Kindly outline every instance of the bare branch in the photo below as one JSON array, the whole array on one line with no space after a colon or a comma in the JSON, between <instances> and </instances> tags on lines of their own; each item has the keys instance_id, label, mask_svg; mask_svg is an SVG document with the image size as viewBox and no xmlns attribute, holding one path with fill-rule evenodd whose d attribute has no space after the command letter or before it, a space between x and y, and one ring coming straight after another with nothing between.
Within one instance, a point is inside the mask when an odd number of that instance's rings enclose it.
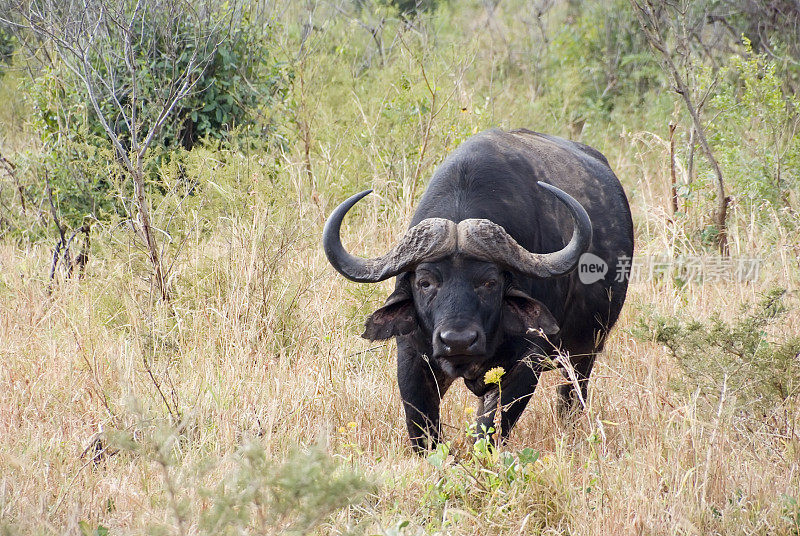
<instances>
[{"instance_id":1,"label":"bare branch","mask_svg":"<svg viewBox=\"0 0 800 536\"><path fill-rule=\"evenodd\" d=\"M18 21L14 26L26 28L43 41L46 56L55 68L71 73L133 184L136 217L129 213L129 221L140 223L134 229L144 243L153 268L155 286L163 300L168 300L167 279L150 214L151 210L146 185L145 159L148 150L161 133L165 124L194 90L229 34L229 23L236 9L235 3L223 8L209 0L197 7L189 0L86 0L82 2L64 2L60 0L14 0ZM188 58L184 57L184 50L191 50Z\"/></svg>"},{"instance_id":2,"label":"bare branch","mask_svg":"<svg viewBox=\"0 0 800 536\"><path fill-rule=\"evenodd\" d=\"M726 224L728 204L730 200L726 193L722 171L709 145L700 113L708 94L696 99L689 82L692 69L687 29L691 24L688 18L689 4L680 2L655 2L655 0L630 0L632 6L642 29L652 48L659 52L664 67L671 79L676 92L680 95L691 118L696 136L705 155L715 174L717 205L714 215L714 221L717 228L717 243L720 253L728 254L727 229ZM675 19L678 29L672 28L677 42L675 50L670 50L661 27L660 8L667 6L666 15ZM683 56L683 65L679 68L674 59L675 54Z\"/></svg>"}]
</instances>

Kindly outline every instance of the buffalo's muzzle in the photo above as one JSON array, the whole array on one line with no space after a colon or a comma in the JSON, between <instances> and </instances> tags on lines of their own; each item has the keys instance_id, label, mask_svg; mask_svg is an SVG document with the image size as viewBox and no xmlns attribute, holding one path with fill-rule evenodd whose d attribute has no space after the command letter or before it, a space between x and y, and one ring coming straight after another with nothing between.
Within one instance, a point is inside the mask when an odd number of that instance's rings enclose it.
<instances>
[{"instance_id":1,"label":"buffalo's muzzle","mask_svg":"<svg viewBox=\"0 0 800 536\"><path fill-rule=\"evenodd\" d=\"M439 330L435 333L433 342L434 350L434 354L438 357L447 358L451 356L464 356L483 355L485 352L485 336L482 330L473 327L457 329L448 327Z\"/></svg>"}]
</instances>

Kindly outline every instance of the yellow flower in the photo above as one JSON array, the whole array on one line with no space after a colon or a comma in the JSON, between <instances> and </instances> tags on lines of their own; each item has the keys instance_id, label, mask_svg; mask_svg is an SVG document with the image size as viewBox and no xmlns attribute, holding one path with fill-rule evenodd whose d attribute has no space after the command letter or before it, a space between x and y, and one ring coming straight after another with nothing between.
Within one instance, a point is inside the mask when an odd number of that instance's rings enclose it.
<instances>
[{"instance_id":1,"label":"yellow flower","mask_svg":"<svg viewBox=\"0 0 800 536\"><path fill-rule=\"evenodd\" d=\"M346 428L340 426L338 430L340 434L345 434L346 432Z\"/></svg>"},{"instance_id":2,"label":"yellow flower","mask_svg":"<svg viewBox=\"0 0 800 536\"><path fill-rule=\"evenodd\" d=\"M467 407L466 406L465 411L468 416L470 416L475 413L475 408L471 407Z\"/></svg>"},{"instance_id":3,"label":"yellow flower","mask_svg":"<svg viewBox=\"0 0 800 536\"><path fill-rule=\"evenodd\" d=\"M347 423L347 426L352 429L354 429L358 426L357 425L355 422L351 421Z\"/></svg>"},{"instance_id":4,"label":"yellow flower","mask_svg":"<svg viewBox=\"0 0 800 536\"><path fill-rule=\"evenodd\" d=\"M501 379L505 372L504 367L495 367L486 372L484 378L484 382L487 384L499 384Z\"/></svg>"}]
</instances>

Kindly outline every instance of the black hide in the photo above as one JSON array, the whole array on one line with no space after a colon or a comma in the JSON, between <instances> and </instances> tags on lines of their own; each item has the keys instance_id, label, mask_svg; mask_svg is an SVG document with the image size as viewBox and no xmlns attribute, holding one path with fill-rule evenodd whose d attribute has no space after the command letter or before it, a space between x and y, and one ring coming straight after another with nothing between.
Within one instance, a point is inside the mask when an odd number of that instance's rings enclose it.
<instances>
[{"instance_id":1,"label":"black hide","mask_svg":"<svg viewBox=\"0 0 800 536\"><path fill-rule=\"evenodd\" d=\"M459 376L480 399L478 426L491 427L498 402L496 385L484 385L484 372L499 366L506 370L501 384L502 438L509 433L534 391L541 371L547 368L546 361L558 351L570 357L579 389L573 383L559 387L559 409L567 414L587 399L586 386L596 354L601 351L609 329L615 324L626 296L627 278L616 276L620 258L633 255L633 230L630 211L624 191L602 154L586 145L525 130L510 131L490 130L469 138L439 166L420 201L410 226L432 216L457 222L472 218L485 218L502 226L517 242L531 252L546 253L562 249L573 233L573 220L563 205L536 182L547 182L570 194L586 209L593 226L593 238L589 251L609 265L605 278L589 285L581 283L577 270L564 276L538 280L512 273L494 264L457 254L435 262L424 262L397 277L396 289L385 305L368 319L364 337L372 339L398 338L398 380L413 446L421 450L439 441L439 402L449 386Z\"/></svg>"}]
</instances>

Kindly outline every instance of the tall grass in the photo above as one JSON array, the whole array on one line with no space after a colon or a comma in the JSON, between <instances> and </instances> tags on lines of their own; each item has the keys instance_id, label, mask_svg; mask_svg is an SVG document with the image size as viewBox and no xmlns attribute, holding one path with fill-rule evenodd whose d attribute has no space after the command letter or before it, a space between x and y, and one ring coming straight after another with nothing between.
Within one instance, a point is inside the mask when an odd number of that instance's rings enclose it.
<instances>
[{"instance_id":1,"label":"tall grass","mask_svg":"<svg viewBox=\"0 0 800 536\"><path fill-rule=\"evenodd\" d=\"M192 238L177 262L174 316L141 298L147 285L129 269L133 259L114 251L99 251L84 279L65 281L48 297L45 271L50 253L46 245L3 245L0 251L0 329L3 347L0 434L0 498L3 519L22 532L76 532L81 521L129 534L157 524L178 531L161 465L149 455L119 451L107 433L124 430L140 441L158 441L148 423L184 428L178 472L215 460L229 460L246 442L257 441L269 456L280 460L297 446L319 445L331 455L367 473L382 486L365 502L337 514L318 531L335 533L357 523L375 534L408 520L401 533L439 530L449 534L541 532L784 533L796 532L799 444L794 413L783 435L766 429L744 434L722 401L718 413L698 412L697 394L671 390L670 384L682 371L667 352L628 334L639 314L654 307L667 314L688 308L699 318L716 312L729 317L775 279L796 288L796 268L780 264L780 245L751 252L776 261L762 282L750 285L727 283L679 286L667 281L633 284L626 309L593 375L590 408L573 431L558 423L554 409L556 374L547 375L505 450L513 453L527 446L541 452L529 481L504 483L489 494L479 480L460 479L463 490L431 496L459 468L450 461L439 469L409 451L395 379L392 344L373 346L358 338L361 319L389 293L388 284L368 287L345 282L332 272L318 246L320 213L312 201L304 202L296 217L272 215L256 195L246 216L219 219L213 231ZM347 235L353 249L373 252L388 248L404 221L399 216L375 218L382 208L374 203L352 220ZM473 401L461 384L447 395L442 414L446 433L460 457L469 456L467 426ZM218 469L190 477L208 488L224 476ZM180 501L205 505L192 487L176 490ZM780 330L789 334L797 331L800 315L790 310ZM83 452L98 438L105 453Z\"/></svg>"}]
</instances>

